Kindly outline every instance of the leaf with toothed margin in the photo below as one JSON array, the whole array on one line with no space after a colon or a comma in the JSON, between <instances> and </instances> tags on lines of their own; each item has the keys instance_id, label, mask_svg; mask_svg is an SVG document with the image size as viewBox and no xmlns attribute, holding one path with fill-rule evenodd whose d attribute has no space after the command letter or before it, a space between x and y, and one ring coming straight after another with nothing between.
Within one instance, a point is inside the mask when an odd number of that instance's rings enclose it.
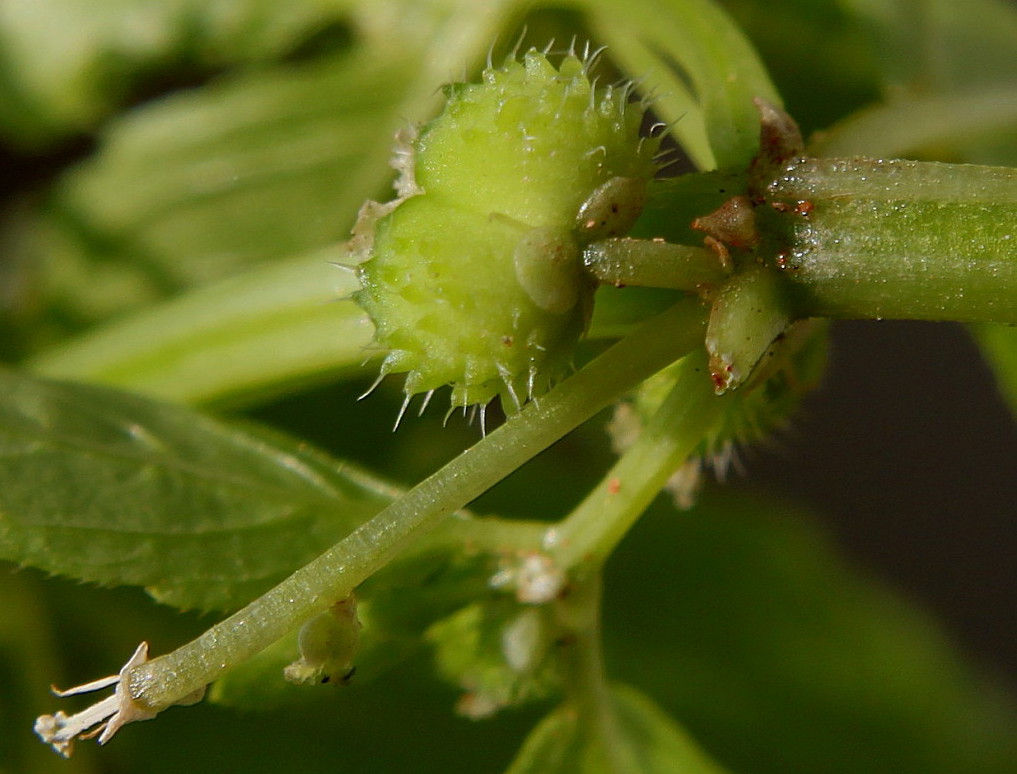
<instances>
[{"instance_id":1,"label":"leaf with toothed margin","mask_svg":"<svg viewBox=\"0 0 1017 774\"><path fill-rule=\"evenodd\" d=\"M103 388L35 379L9 371L0 373L0 558L90 582L143 586L161 601L183 608L232 609L266 590L381 509L392 497L379 483L296 442L260 430L221 423L196 412Z\"/></svg>"}]
</instances>

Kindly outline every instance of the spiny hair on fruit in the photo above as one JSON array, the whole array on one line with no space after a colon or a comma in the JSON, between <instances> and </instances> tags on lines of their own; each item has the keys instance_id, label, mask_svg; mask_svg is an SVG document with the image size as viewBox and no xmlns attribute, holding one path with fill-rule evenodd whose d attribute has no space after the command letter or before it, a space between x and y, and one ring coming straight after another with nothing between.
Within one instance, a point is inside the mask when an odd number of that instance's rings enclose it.
<instances>
[{"instance_id":1,"label":"spiny hair on fruit","mask_svg":"<svg viewBox=\"0 0 1017 774\"><path fill-rule=\"evenodd\" d=\"M418 129L399 133L392 164L397 169L396 198L387 203L368 202L362 209L349 244L350 258L361 284L354 298L374 321L376 346L385 352L380 375L404 373L406 398L450 386L452 406L484 405L497 395L510 413L570 373L575 348L590 321L596 284L582 266L582 248L593 240L627 233L642 209L647 183L656 172L659 138L640 134L645 105L633 99L631 84L598 87L589 70L596 55L578 56L571 50L554 66L545 52L530 50L520 57L512 56L500 67L486 67L478 83L455 83L444 88L448 100L441 114Z\"/></svg>"}]
</instances>

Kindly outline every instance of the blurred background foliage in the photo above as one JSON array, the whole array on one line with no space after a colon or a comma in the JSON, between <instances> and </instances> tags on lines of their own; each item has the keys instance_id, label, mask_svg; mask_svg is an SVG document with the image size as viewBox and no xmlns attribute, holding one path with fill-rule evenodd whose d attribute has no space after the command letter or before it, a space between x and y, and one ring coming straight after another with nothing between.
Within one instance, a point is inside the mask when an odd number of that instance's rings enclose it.
<instances>
[{"instance_id":1,"label":"blurred background foliage","mask_svg":"<svg viewBox=\"0 0 1017 774\"><path fill-rule=\"evenodd\" d=\"M0 4L0 356L46 374L102 381L173 400L210 405L263 421L409 485L470 444L477 431L427 415L388 434L401 393L387 383L369 401L354 403L367 384L360 360L370 332L354 309L329 301L349 290L347 278L330 266L364 198L387 198L393 131L434 112L442 82L475 74L491 48L509 50L525 24L527 42L618 38L616 66L635 78L644 75L623 36L650 34L647 19L694 31L707 22L715 3L596 1L549 3L448 0L103 0L7 0ZM1017 673L1013 509L1016 436L988 375L930 390L920 374L900 382L924 351L930 372L964 371L947 358L973 355L963 333L898 327L868 361L856 354L873 326L847 325L836 336L831 383L802 420L801 434L841 434L822 448L789 439L779 454L754 453L735 492L710 489L696 510L679 513L662 500L640 524L608 566L606 613L610 673L647 691L719 761L737 772L1008 772L1017 768L1017 714L1008 691ZM72 761L58 759L30 735L31 718L53 708L45 686L109 672L144 637L161 653L203 630L212 619L159 607L136 589L102 590L4 568L0 583L0 772L308 771L495 771L507 766L524 735L550 706L513 710L479 724L454 716L455 697L420 652L376 680L309 696L281 711L240 711L207 703L131 729L105 750L82 745ZM1011 2L932 0L728 0L722 4L758 51L786 104L819 151L1017 165L1017 15ZM598 480L610 457L601 422L593 422L484 497L474 510L519 518L558 519ZM930 598L962 633L959 649L934 621L843 557L806 507L787 505L789 491L844 517L831 528L891 577L897 562L943 560L941 579L969 596ZM1011 406L1017 404L1017 343L1011 329L977 330ZM877 499L893 479L931 480L953 486L946 513L931 514L938 491ZM876 523L897 523L897 536L871 552L858 534ZM702 165L702 131L692 118L676 133ZM853 403L858 424L856 437L828 417ZM956 550L922 551L934 538L937 518L952 519L939 540ZM874 388L852 385L850 364L876 373ZM691 77L675 68L675 90ZM897 388L899 403L879 403ZM894 424L910 411L914 426Z\"/></svg>"}]
</instances>

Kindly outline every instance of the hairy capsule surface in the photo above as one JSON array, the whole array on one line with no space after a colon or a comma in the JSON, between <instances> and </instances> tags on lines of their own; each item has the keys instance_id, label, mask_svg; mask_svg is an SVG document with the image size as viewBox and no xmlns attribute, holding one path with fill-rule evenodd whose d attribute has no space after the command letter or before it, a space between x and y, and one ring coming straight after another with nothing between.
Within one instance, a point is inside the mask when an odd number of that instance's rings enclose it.
<instances>
[{"instance_id":1,"label":"hairy capsule surface","mask_svg":"<svg viewBox=\"0 0 1017 774\"><path fill-rule=\"evenodd\" d=\"M568 53L556 68L542 53L532 51L483 72L481 82L446 86L447 104L443 112L398 147L394 164L400 172L395 202L365 205L350 244L362 288L354 296L376 325L376 343L386 350L381 373L405 373L406 396L450 385L452 406L485 404L498 394L509 412L569 373L574 348L589 322L595 284L582 267L582 246L595 239L627 232L642 208L646 183L653 176L658 140L639 137L644 105L630 100L631 86L597 87L589 74L590 61Z\"/></svg>"}]
</instances>

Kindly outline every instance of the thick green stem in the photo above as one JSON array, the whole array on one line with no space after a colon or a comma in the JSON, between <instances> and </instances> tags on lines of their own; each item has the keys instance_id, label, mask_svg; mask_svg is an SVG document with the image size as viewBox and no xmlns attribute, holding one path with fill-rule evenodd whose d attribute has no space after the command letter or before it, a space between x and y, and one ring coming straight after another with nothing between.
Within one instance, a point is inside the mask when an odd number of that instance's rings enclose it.
<instances>
[{"instance_id":1,"label":"thick green stem","mask_svg":"<svg viewBox=\"0 0 1017 774\"><path fill-rule=\"evenodd\" d=\"M587 563L597 565L606 558L643 512L677 468L697 447L716 420L723 405L730 397L713 395L705 353L698 351L686 357L678 368L677 378L668 395L635 442L618 460L601 482L557 529L554 552L557 562L565 568Z\"/></svg>"},{"instance_id":2,"label":"thick green stem","mask_svg":"<svg viewBox=\"0 0 1017 774\"><path fill-rule=\"evenodd\" d=\"M794 162L758 192L767 202L757 208L764 255L779 267L791 284L794 302L800 316L918 319L1017 323L1017 169L916 162L813 158Z\"/></svg>"},{"instance_id":3,"label":"thick green stem","mask_svg":"<svg viewBox=\"0 0 1017 774\"><path fill-rule=\"evenodd\" d=\"M132 668L125 677L129 693L140 707L157 711L168 707L252 656L333 603L348 596L354 588L424 534L588 418L697 345L703 336L704 313L696 300L686 300L647 323L605 352L597 359L421 483L332 548L255 601L172 653Z\"/></svg>"}]
</instances>

